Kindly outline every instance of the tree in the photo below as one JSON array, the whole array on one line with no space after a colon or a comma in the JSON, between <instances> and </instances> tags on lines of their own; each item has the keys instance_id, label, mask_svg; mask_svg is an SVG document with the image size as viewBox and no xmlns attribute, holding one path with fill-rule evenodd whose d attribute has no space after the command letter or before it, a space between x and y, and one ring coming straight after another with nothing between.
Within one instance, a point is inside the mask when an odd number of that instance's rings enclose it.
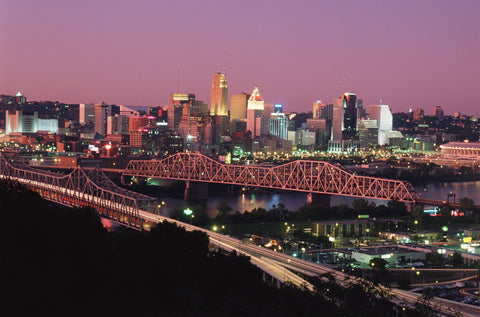
<instances>
[{"instance_id":1,"label":"tree","mask_svg":"<svg viewBox=\"0 0 480 317\"><path fill-rule=\"evenodd\" d=\"M424 207L421 205L415 205L413 209L411 214L412 222L415 226L421 226L425 224L428 216L424 213ZM416 224L415 222L416 220Z\"/></svg>"},{"instance_id":2,"label":"tree","mask_svg":"<svg viewBox=\"0 0 480 317\"><path fill-rule=\"evenodd\" d=\"M370 260L369 265L374 269L385 269L386 266L388 262L384 259L380 258L374 258Z\"/></svg>"},{"instance_id":3,"label":"tree","mask_svg":"<svg viewBox=\"0 0 480 317\"><path fill-rule=\"evenodd\" d=\"M452 256L451 262L454 267L461 267L463 264L463 259L460 253L456 252L454 252Z\"/></svg>"},{"instance_id":4,"label":"tree","mask_svg":"<svg viewBox=\"0 0 480 317\"><path fill-rule=\"evenodd\" d=\"M354 199L352 203L352 206L355 211L367 211L368 209L368 201L365 199L361 198L359 199Z\"/></svg>"},{"instance_id":5,"label":"tree","mask_svg":"<svg viewBox=\"0 0 480 317\"><path fill-rule=\"evenodd\" d=\"M440 254L436 252L431 252L426 254L426 260L433 266L442 266L443 264L443 256Z\"/></svg>"},{"instance_id":6,"label":"tree","mask_svg":"<svg viewBox=\"0 0 480 317\"><path fill-rule=\"evenodd\" d=\"M220 219L225 219L225 218L231 210L232 212L232 207L230 206L225 202L220 202L217 206L218 213L218 217L222 218Z\"/></svg>"},{"instance_id":7,"label":"tree","mask_svg":"<svg viewBox=\"0 0 480 317\"><path fill-rule=\"evenodd\" d=\"M459 210L465 213L474 209L474 203L473 199L467 198L468 197L464 197L459 200L460 206Z\"/></svg>"}]
</instances>

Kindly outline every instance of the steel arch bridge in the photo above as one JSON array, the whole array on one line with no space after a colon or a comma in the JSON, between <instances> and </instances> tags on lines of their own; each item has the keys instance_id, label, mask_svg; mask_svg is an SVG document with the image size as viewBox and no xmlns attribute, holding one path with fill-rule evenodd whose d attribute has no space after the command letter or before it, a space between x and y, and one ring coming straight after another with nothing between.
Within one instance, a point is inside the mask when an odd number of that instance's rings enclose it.
<instances>
[{"instance_id":1,"label":"steel arch bridge","mask_svg":"<svg viewBox=\"0 0 480 317\"><path fill-rule=\"evenodd\" d=\"M281 165L270 167L266 167L251 165L235 165L223 164L199 153L178 153L161 160L131 160L123 172L123 176L131 176L169 179L239 185L315 193L388 200L397 200L403 202L413 203L418 199L418 195L409 182L357 175L348 172L327 162L319 161L299 160Z\"/></svg>"},{"instance_id":2,"label":"steel arch bridge","mask_svg":"<svg viewBox=\"0 0 480 317\"><path fill-rule=\"evenodd\" d=\"M139 210L146 211L152 213L157 213L158 204L154 198L134 192L120 188L116 185L98 168L88 171L78 167L67 175L63 175L45 171L36 170L24 164L20 164L8 159L3 153L0 153L0 178L15 180L29 188L39 193L43 198L63 205L75 207L82 207L86 206L94 208L100 216L112 219L124 225L138 229L142 229L142 219L139 214Z\"/></svg>"}]
</instances>

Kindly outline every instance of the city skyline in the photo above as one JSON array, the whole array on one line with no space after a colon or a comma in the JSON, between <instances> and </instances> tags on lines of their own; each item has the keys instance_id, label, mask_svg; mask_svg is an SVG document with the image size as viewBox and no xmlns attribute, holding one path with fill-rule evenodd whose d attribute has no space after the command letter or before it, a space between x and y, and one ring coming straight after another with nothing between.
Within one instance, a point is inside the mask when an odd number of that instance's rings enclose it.
<instances>
[{"instance_id":1,"label":"city skyline","mask_svg":"<svg viewBox=\"0 0 480 317\"><path fill-rule=\"evenodd\" d=\"M480 9L480 4L475 1L463 1L461 6L449 1L405 1L397 3L341 1L333 3L317 3L312 0L297 4L283 1L228 3L209 1L202 3L186 1L164 5L152 1L130 2L87 1L72 4L54 0L43 2L2 0L0 4L0 93L12 95L20 91L30 100L57 100L69 103L97 103L103 99L106 103L145 106L168 104L169 96L177 90L177 70L179 66L179 92L196 94L198 100L209 102L212 74L226 71L230 95L249 91L257 84L266 102L285 104L285 111L310 112L316 99L329 103L346 92L352 92L367 105L388 104L393 112L406 112L411 108L423 108L426 114L432 114L435 106L440 105L447 115L455 113L478 114L479 103L471 94L479 84L480 58L477 53L480 48L476 33L480 24L475 15Z\"/></svg>"}]
</instances>

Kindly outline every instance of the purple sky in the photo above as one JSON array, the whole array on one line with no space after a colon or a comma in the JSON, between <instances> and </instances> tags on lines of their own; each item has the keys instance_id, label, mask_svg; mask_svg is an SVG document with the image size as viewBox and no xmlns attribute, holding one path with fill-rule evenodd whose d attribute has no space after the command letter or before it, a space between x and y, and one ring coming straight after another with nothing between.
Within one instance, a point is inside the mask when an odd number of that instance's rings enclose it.
<instances>
[{"instance_id":1,"label":"purple sky","mask_svg":"<svg viewBox=\"0 0 480 317\"><path fill-rule=\"evenodd\" d=\"M0 0L0 94L14 94L20 90L29 100L56 100L72 103L106 102L129 105L166 105L170 94L176 91L177 75L177 58L180 59L180 92L196 93L198 99L210 102L210 85L214 73L225 69L225 49L228 48L228 75L229 93L251 92L257 84L266 102L283 102L287 111L311 111L314 100L330 101L346 91L353 92L367 104L378 104L380 99L396 112L421 107L430 115L435 105L441 105L447 115L457 111L468 114L480 114L480 0L387 0L372 1L312 0L233 1L177 0L87 0L77 1L55 0Z\"/></svg>"}]
</instances>

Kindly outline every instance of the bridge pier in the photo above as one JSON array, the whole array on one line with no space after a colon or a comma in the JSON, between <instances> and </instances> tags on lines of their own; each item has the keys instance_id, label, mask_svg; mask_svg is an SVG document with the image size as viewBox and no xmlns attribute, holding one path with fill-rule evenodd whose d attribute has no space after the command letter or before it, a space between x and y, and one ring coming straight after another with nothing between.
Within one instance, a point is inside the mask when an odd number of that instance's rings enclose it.
<instances>
[{"instance_id":1,"label":"bridge pier","mask_svg":"<svg viewBox=\"0 0 480 317\"><path fill-rule=\"evenodd\" d=\"M411 214L413 210L414 203L409 203L407 204L408 212Z\"/></svg>"},{"instance_id":2,"label":"bridge pier","mask_svg":"<svg viewBox=\"0 0 480 317\"><path fill-rule=\"evenodd\" d=\"M208 183L197 182L187 181L184 193L184 199L185 201L194 200L196 201L201 200L207 200L208 198Z\"/></svg>"},{"instance_id":3,"label":"bridge pier","mask_svg":"<svg viewBox=\"0 0 480 317\"><path fill-rule=\"evenodd\" d=\"M309 193L307 199L307 203L315 203L321 205L321 206L330 207L331 197L331 195L327 194Z\"/></svg>"}]
</instances>

